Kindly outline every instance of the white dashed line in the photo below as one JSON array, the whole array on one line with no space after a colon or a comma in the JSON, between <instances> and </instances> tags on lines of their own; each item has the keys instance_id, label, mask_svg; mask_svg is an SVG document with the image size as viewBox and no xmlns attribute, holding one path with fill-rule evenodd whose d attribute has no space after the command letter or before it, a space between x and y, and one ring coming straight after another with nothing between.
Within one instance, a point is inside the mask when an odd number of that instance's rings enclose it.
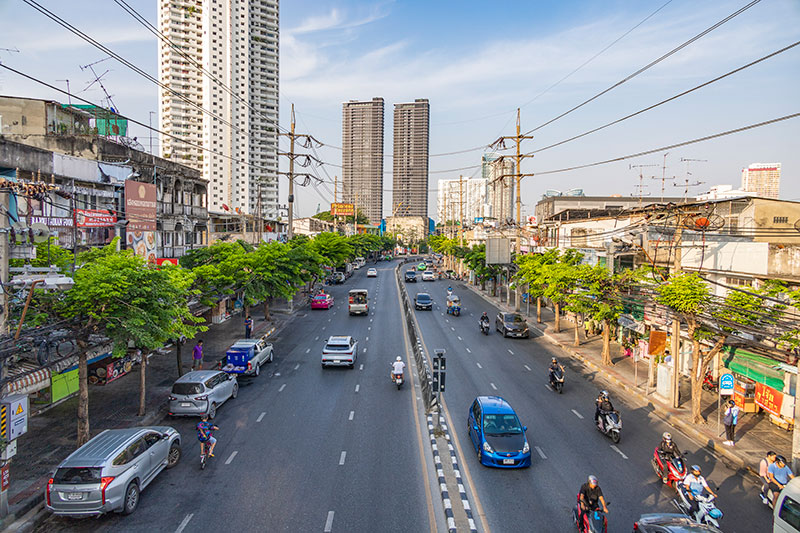
<instances>
[{"instance_id":1,"label":"white dashed line","mask_svg":"<svg viewBox=\"0 0 800 533\"><path fill-rule=\"evenodd\" d=\"M446 319L446 322L449 323L450 322L449 319Z\"/></svg>"},{"instance_id":2,"label":"white dashed line","mask_svg":"<svg viewBox=\"0 0 800 533\"><path fill-rule=\"evenodd\" d=\"M364 365L362 364L360 364L359 369L359 370L363 370L364 369Z\"/></svg>"},{"instance_id":3,"label":"white dashed line","mask_svg":"<svg viewBox=\"0 0 800 533\"><path fill-rule=\"evenodd\" d=\"M358 383L355 387L355 392L358 393L360 389L360 385Z\"/></svg>"},{"instance_id":4,"label":"white dashed line","mask_svg":"<svg viewBox=\"0 0 800 533\"><path fill-rule=\"evenodd\" d=\"M546 384L544 385L548 390L553 391L553 390L549 384Z\"/></svg>"},{"instance_id":5,"label":"white dashed line","mask_svg":"<svg viewBox=\"0 0 800 533\"><path fill-rule=\"evenodd\" d=\"M299 369L300 365L298 362L294 368L295 371Z\"/></svg>"},{"instance_id":6,"label":"white dashed line","mask_svg":"<svg viewBox=\"0 0 800 533\"><path fill-rule=\"evenodd\" d=\"M308 348L305 353L309 353L310 352L310 348Z\"/></svg>"},{"instance_id":7,"label":"white dashed line","mask_svg":"<svg viewBox=\"0 0 800 533\"><path fill-rule=\"evenodd\" d=\"M324 528L324 533L331 533L334 516L334 511L329 511L327 517Z\"/></svg>"},{"instance_id":8,"label":"white dashed line","mask_svg":"<svg viewBox=\"0 0 800 533\"><path fill-rule=\"evenodd\" d=\"M457 336L458 340L460 341L464 340L459 336Z\"/></svg>"},{"instance_id":9,"label":"white dashed line","mask_svg":"<svg viewBox=\"0 0 800 533\"><path fill-rule=\"evenodd\" d=\"M362 353L366 353L367 349L365 348L363 348Z\"/></svg>"},{"instance_id":10,"label":"white dashed line","mask_svg":"<svg viewBox=\"0 0 800 533\"><path fill-rule=\"evenodd\" d=\"M547 457L539 446L535 446L535 448L538 453L542 459L547 459Z\"/></svg>"},{"instance_id":11,"label":"white dashed line","mask_svg":"<svg viewBox=\"0 0 800 533\"><path fill-rule=\"evenodd\" d=\"M176 530L175 533L182 533L185 528L186 527L193 516L192 512L185 517Z\"/></svg>"},{"instance_id":12,"label":"white dashed line","mask_svg":"<svg viewBox=\"0 0 800 533\"><path fill-rule=\"evenodd\" d=\"M354 418L354 411L350 411L349 416L348 420L349 419L351 422Z\"/></svg>"},{"instance_id":13,"label":"white dashed line","mask_svg":"<svg viewBox=\"0 0 800 533\"><path fill-rule=\"evenodd\" d=\"M471 353L471 350L469 348L465 348L465 350L469 353Z\"/></svg>"},{"instance_id":14,"label":"white dashed line","mask_svg":"<svg viewBox=\"0 0 800 533\"><path fill-rule=\"evenodd\" d=\"M226 465L230 464L238 453L238 451L233 451L229 457L225 462L225 466Z\"/></svg>"},{"instance_id":15,"label":"white dashed line","mask_svg":"<svg viewBox=\"0 0 800 533\"><path fill-rule=\"evenodd\" d=\"M618 453L622 456L622 458L627 460L628 458L628 456L623 453L616 445L611 445L610 448Z\"/></svg>"},{"instance_id":16,"label":"white dashed line","mask_svg":"<svg viewBox=\"0 0 800 533\"><path fill-rule=\"evenodd\" d=\"M369 326L368 329L369 332L371 330L371 326Z\"/></svg>"},{"instance_id":17,"label":"white dashed line","mask_svg":"<svg viewBox=\"0 0 800 533\"><path fill-rule=\"evenodd\" d=\"M451 330L454 331L455 331L454 327L451 326Z\"/></svg>"},{"instance_id":18,"label":"white dashed line","mask_svg":"<svg viewBox=\"0 0 800 533\"><path fill-rule=\"evenodd\" d=\"M316 335L315 340L319 340L319 336L317 336Z\"/></svg>"},{"instance_id":19,"label":"white dashed line","mask_svg":"<svg viewBox=\"0 0 800 533\"><path fill-rule=\"evenodd\" d=\"M580 419L584 419L584 416L582 415L574 409L570 410Z\"/></svg>"},{"instance_id":20,"label":"white dashed line","mask_svg":"<svg viewBox=\"0 0 800 533\"><path fill-rule=\"evenodd\" d=\"M490 386L495 390L497 390L497 388L494 383L490 383Z\"/></svg>"},{"instance_id":21,"label":"white dashed line","mask_svg":"<svg viewBox=\"0 0 800 533\"><path fill-rule=\"evenodd\" d=\"M530 367L528 365L524 365L524 366L528 371L532 371Z\"/></svg>"},{"instance_id":22,"label":"white dashed line","mask_svg":"<svg viewBox=\"0 0 800 533\"><path fill-rule=\"evenodd\" d=\"M372 322L373 322L373 320L371 317L369 321Z\"/></svg>"},{"instance_id":23,"label":"white dashed line","mask_svg":"<svg viewBox=\"0 0 800 533\"><path fill-rule=\"evenodd\" d=\"M279 392L281 392L285 389L286 385L285 383L279 388Z\"/></svg>"},{"instance_id":24,"label":"white dashed line","mask_svg":"<svg viewBox=\"0 0 800 533\"><path fill-rule=\"evenodd\" d=\"M365 339L365 341L368 341L369 339L368 335Z\"/></svg>"},{"instance_id":25,"label":"white dashed line","mask_svg":"<svg viewBox=\"0 0 800 533\"><path fill-rule=\"evenodd\" d=\"M512 350L508 349L508 352L512 355L514 355L514 352Z\"/></svg>"},{"instance_id":26,"label":"white dashed line","mask_svg":"<svg viewBox=\"0 0 800 533\"><path fill-rule=\"evenodd\" d=\"M266 414L266 412L262 412L259 416L256 421L259 422L261 422Z\"/></svg>"},{"instance_id":27,"label":"white dashed line","mask_svg":"<svg viewBox=\"0 0 800 533\"><path fill-rule=\"evenodd\" d=\"M340 466L345 464L346 452L347 451L342 451L340 457L339 464Z\"/></svg>"},{"instance_id":28,"label":"white dashed line","mask_svg":"<svg viewBox=\"0 0 800 533\"><path fill-rule=\"evenodd\" d=\"M321 330L325 330L326 328L324 325L321 329Z\"/></svg>"},{"instance_id":29,"label":"white dashed line","mask_svg":"<svg viewBox=\"0 0 800 533\"><path fill-rule=\"evenodd\" d=\"M480 369L482 369L482 365L481 364L476 362L477 367Z\"/></svg>"}]
</instances>

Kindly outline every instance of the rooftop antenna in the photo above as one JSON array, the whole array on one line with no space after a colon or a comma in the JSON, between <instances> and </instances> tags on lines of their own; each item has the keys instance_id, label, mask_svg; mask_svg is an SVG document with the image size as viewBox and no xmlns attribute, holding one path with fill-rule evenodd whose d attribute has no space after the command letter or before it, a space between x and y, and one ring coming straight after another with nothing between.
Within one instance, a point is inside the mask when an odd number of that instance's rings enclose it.
<instances>
[{"instance_id":1,"label":"rooftop antenna","mask_svg":"<svg viewBox=\"0 0 800 533\"><path fill-rule=\"evenodd\" d=\"M107 70L102 74L98 76L93 66L95 65L112 58L110 56L81 67L80 65L81 71L89 69L94 76L94 80L90 82L84 90L85 91L87 90L96 83L100 86L105 95L112 112L117 112L116 106L112 99L112 95L109 94L102 82L102 78L111 70Z\"/></svg>"},{"instance_id":2,"label":"rooftop antenna","mask_svg":"<svg viewBox=\"0 0 800 533\"><path fill-rule=\"evenodd\" d=\"M62 82L60 81L62 81L66 83L67 92L68 98L68 105L71 106L71 97L69 80L67 79L58 79L54 81Z\"/></svg>"},{"instance_id":3,"label":"rooftop antenna","mask_svg":"<svg viewBox=\"0 0 800 533\"><path fill-rule=\"evenodd\" d=\"M706 182L698 181L691 183L689 178L692 174L689 170L689 162L708 162L704 159L681 158L680 162L686 162L686 175L684 187L684 203L688 202L687 201L688 195L688 191L690 187L698 186ZM680 186L677 184L672 184L675 186Z\"/></svg>"},{"instance_id":4,"label":"rooftop antenna","mask_svg":"<svg viewBox=\"0 0 800 533\"><path fill-rule=\"evenodd\" d=\"M658 178L654 176L651 177L651 179L661 179L661 203L664 203L665 183L666 180L672 180L676 179L676 176L669 177L671 178L666 177L666 159L669 152L663 154L662 174L662 178Z\"/></svg>"},{"instance_id":5,"label":"rooftop antenna","mask_svg":"<svg viewBox=\"0 0 800 533\"><path fill-rule=\"evenodd\" d=\"M639 208L643 207L642 206L642 197L651 195L648 193L644 194L643 190L648 186L643 184L644 177L641 168L653 167L658 166L657 164L651 164L649 165L629 165L629 169L638 168L639 170L639 184L634 186L634 187L638 189L639 204Z\"/></svg>"},{"instance_id":6,"label":"rooftop antenna","mask_svg":"<svg viewBox=\"0 0 800 533\"><path fill-rule=\"evenodd\" d=\"M16 48L0 48L0 51L3 51L11 53L20 53L20 51Z\"/></svg>"}]
</instances>

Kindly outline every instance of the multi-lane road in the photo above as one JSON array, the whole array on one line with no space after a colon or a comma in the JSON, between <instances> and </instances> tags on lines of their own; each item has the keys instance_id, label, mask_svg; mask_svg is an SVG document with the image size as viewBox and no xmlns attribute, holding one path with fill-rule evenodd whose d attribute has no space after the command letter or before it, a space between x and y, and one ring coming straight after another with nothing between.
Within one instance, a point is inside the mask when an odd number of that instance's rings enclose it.
<instances>
[{"instance_id":1,"label":"multi-lane road","mask_svg":"<svg viewBox=\"0 0 800 533\"><path fill-rule=\"evenodd\" d=\"M390 361L401 354L409 364L401 307L394 274L395 263L380 263L378 278L367 278L365 267L344 284L328 288L336 301L332 310L303 311L274 339L275 361L257 378L240 380L239 396L219 409L216 456L204 471L200 471L194 419L164 420L182 433L184 455L178 467L164 472L143 492L139 507L131 516L114 515L85 520L49 518L38 531L255 531L408 532L447 531L421 405L411 381L399 392L388 379ZM758 500L755 487L653 415L647 407L621 398L598 376L569 363L564 354L534 333L531 339L503 339L499 333L481 334L477 322L481 312L497 313L490 304L461 285L453 284L462 301L463 315L454 318L443 313L447 282L420 282L407 286L410 297L424 290L434 295L434 311L415 311L426 349L445 348L448 357L446 402L451 434L461 454L460 462L479 529L486 531L572 531L571 512L579 486L589 474L596 474L610 504L609 531L628 531L640 513L673 511L671 492L653 475L649 460L662 432L671 431L691 463L701 464L704 474L719 486L724 531L728 533L766 531L771 523L770 514ZM495 470L479 465L466 430L466 410L476 395L501 395L514 406L528 430L534 465L526 470ZM601 388L608 388L624 422L622 441L616 446L592 427L593 399ZM320 352L329 335L353 335L360 344L355 369L321 369ZM552 355L567 364L567 384L561 396L546 388L547 365ZM370 290L370 315L348 316L346 291L358 287Z\"/></svg>"}]
</instances>

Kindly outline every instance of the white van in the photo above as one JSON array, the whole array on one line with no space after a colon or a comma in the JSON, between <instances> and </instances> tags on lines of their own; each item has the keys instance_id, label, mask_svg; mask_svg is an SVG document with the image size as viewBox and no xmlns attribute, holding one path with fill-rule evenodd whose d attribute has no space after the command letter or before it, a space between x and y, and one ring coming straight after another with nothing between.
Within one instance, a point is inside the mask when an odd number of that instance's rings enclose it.
<instances>
[{"instance_id":1,"label":"white van","mask_svg":"<svg viewBox=\"0 0 800 533\"><path fill-rule=\"evenodd\" d=\"M368 291L365 289L354 289L349 291L348 305L349 315L360 314L368 314Z\"/></svg>"},{"instance_id":2,"label":"white van","mask_svg":"<svg viewBox=\"0 0 800 533\"><path fill-rule=\"evenodd\" d=\"M800 532L800 478L794 477L784 488L780 494L775 508L773 514L774 518L773 533L795 533Z\"/></svg>"}]
</instances>

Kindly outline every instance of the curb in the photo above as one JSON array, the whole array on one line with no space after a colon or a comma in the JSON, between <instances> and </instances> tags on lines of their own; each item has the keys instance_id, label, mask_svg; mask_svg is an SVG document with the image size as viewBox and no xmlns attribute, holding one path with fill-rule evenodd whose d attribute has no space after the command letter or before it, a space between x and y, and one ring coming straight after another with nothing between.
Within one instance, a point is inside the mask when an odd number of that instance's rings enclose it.
<instances>
[{"instance_id":1,"label":"curb","mask_svg":"<svg viewBox=\"0 0 800 533\"><path fill-rule=\"evenodd\" d=\"M678 428L697 444L703 447L717 457L732 464L741 472L749 475L755 480L759 480L758 474L743 457L717 445L712 436L708 435L697 429L663 407L655 403L651 399L629 384L610 374L607 370L588 359L575 350L536 326L530 326L551 343L568 353L572 357L579 360L585 367L602 374L604 378L648 405L661 418L670 424ZM468 289L493 305L500 307L507 304L492 301L488 295L484 295L481 291L474 289L470 284L464 284Z\"/></svg>"}]
</instances>

